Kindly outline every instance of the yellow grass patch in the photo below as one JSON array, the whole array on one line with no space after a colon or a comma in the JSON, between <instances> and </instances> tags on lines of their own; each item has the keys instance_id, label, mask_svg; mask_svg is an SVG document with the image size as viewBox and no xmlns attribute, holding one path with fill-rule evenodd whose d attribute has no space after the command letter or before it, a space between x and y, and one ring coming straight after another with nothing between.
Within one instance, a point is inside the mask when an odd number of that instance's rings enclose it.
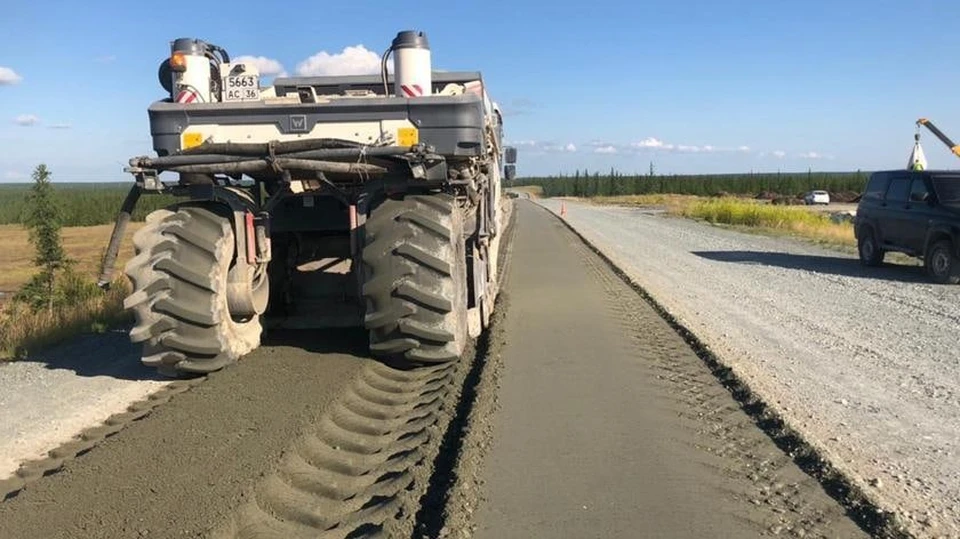
<instances>
[{"instance_id":1,"label":"yellow grass patch","mask_svg":"<svg viewBox=\"0 0 960 539\"><path fill-rule=\"evenodd\" d=\"M742 226L763 231L770 231L789 234L821 243L843 246L854 246L855 242L852 225L848 223L836 223L831 220L828 213L804 206L789 206L773 205L765 201L734 197L706 197L687 195L660 194L607 197L596 197L583 200L594 203L627 206L664 206L669 214L695 219L701 219L712 223Z\"/></svg>"},{"instance_id":2,"label":"yellow grass patch","mask_svg":"<svg viewBox=\"0 0 960 539\"><path fill-rule=\"evenodd\" d=\"M63 309L34 313L26 306L9 301L11 295L31 278L37 271L33 264L34 247L29 241L28 231L17 225L0 225L0 291L6 294L0 298L0 359L7 359L29 355L32 351L49 346L82 332L100 330L125 318L122 306L123 297L129 292L129 285L122 273L123 264L133 256L132 236L144 223L134 222L129 224L117 258L113 284L109 292ZM75 271L91 282L97 281L102 255L106 249L112 229L112 224L86 227L68 227L61 230L64 249L68 257L76 261Z\"/></svg>"},{"instance_id":3,"label":"yellow grass patch","mask_svg":"<svg viewBox=\"0 0 960 539\"><path fill-rule=\"evenodd\" d=\"M12 293L29 280L36 270L33 264L35 253L34 246L29 242L27 229L17 225L0 225L0 292ZM68 227L62 229L61 234L67 256L77 261L76 272L95 280L98 276L99 264L108 244L113 225L100 225L85 227ZM116 268L121 271L124 263L133 255L132 234L144 224L140 222L130 222L118 255Z\"/></svg>"},{"instance_id":4,"label":"yellow grass patch","mask_svg":"<svg viewBox=\"0 0 960 539\"><path fill-rule=\"evenodd\" d=\"M828 215L801 207L781 206L760 203L745 199L719 198L715 199L694 201L679 210L679 214L688 217L703 219L709 222L734 225L789 232L808 239L829 243L851 245L855 242L851 223L834 223Z\"/></svg>"}]
</instances>

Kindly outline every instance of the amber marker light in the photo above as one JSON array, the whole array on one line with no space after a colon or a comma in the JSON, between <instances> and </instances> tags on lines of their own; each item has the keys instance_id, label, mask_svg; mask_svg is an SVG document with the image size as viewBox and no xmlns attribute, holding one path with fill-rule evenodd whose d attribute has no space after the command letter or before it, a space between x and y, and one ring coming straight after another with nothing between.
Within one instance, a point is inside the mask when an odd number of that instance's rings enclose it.
<instances>
[{"instance_id":1,"label":"amber marker light","mask_svg":"<svg viewBox=\"0 0 960 539\"><path fill-rule=\"evenodd\" d=\"M186 57L184 53L180 52L176 52L171 55L170 62L171 71L182 72L186 70Z\"/></svg>"}]
</instances>

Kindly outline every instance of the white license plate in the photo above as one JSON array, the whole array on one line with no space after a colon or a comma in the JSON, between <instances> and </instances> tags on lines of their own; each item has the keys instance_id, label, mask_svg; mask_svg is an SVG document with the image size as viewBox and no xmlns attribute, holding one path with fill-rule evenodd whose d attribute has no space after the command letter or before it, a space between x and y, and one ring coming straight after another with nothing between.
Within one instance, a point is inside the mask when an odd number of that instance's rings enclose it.
<instances>
[{"instance_id":1,"label":"white license plate","mask_svg":"<svg viewBox=\"0 0 960 539\"><path fill-rule=\"evenodd\" d=\"M256 101L260 99L259 77L255 75L239 75L226 77L223 92L223 102Z\"/></svg>"}]
</instances>

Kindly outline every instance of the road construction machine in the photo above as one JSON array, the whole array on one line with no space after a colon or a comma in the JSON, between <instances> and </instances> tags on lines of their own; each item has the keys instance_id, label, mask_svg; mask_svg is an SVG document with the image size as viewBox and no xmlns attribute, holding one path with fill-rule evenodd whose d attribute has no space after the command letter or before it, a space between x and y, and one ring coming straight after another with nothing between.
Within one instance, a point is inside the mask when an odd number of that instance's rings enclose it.
<instances>
[{"instance_id":1,"label":"road construction machine","mask_svg":"<svg viewBox=\"0 0 960 539\"><path fill-rule=\"evenodd\" d=\"M233 61L222 47L194 38L176 39L159 67L159 80L167 95L149 106L148 115L155 155L132 157L126 170L135 180L119 214L101 267L100 286L111 284L118 250L137 200L144 194L171 193L177 202L146 216L146 223L133 235L134 255L123 269L133 288L123 305L135 315L129 339L142 346L142 362L168 375L211 372L233 363L259 346L264 332L274 328L363 327L368 334L370 354L403 366L456 361L489 323L497 295L497 257L505 225L500 179L515 176L516 149L504 146L502 112L490 95L480 72L434 71L427 36L420 31L401 31L380 58L380 74L277 78L265 86L255 62Z\"/></svg>"}]
</instances>

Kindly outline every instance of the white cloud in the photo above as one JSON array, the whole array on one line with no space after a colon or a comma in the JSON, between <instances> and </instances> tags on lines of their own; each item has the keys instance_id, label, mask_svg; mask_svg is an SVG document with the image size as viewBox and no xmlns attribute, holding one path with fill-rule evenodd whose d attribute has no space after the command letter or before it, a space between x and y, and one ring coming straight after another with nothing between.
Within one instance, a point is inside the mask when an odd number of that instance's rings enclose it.
<instances>
[{"instance_id":1,"label":"white cloud","mask_svg":"<svg viewBox=\"0 0 960 539\"><path fill-rule=\"evenodd\" d=\"M286 76L286 72L282 64L277 60L261 56L244 55L231 60L234 62L239 62L252 64L258 69L261 75L268 76L278 76L282 77Z\"/></svg>"},{"instance_id":2,"label":"white cloud","mask_svg":"<svg viewBox=\"0 0 960 539\"><path fill-rule=\"evenodd\" d=\"M68 123L58 123L54 124L50 124L47 128L54 129L69 129L73 126L72 125Z\"/></svg>"},{"instance_id":3,"label":"white cloud","mask_svg":"<svg viewBox=\"0 0 960 539\"><path fill-rule=\"evenodd\" d=\"M11 171L13 170L4 172L4 180L18 180L25 179L26 175L17 171Z\"/></svg>"},{"instance_id":4,"label":"white cloud","mask_svg":"<svg viewBox=\"0 0 960 539\"><path fill-rule=\"evenodd\" d=\"M332 54L322 51L301 62L296 69L296 73L301 76L350 75L376 74L380 72L380 55L367 49L364 45L346 46L340 53Z\"/></svg>"},{"instance_id":5,"label":"white cloud","mask_svg":"<svg viewBox=\"0 0 960 539\"><path fill-rule=\"evenodd\" d=\"M808 152L807 152L799 154L800 159L801 158L810 159L820 159L824 157L824 156L816 152L812 151Z\"/></svg>"},{"instance_id":6,"label":"white cloud","mask_svg":"<svg viewBox=\"0 0 960 539\"><path fill-rule=\"evenodd\" d=\"M781 159L786 156L786 152L781 150L776 150L771 153L776 157Z\"/></svg>"},{"instance_id":7,"label":"white cloud","mask_svg":"<svg viewBox=\"0 0 960 539\"><path fill-rule=\"evenodd\" d=\"M625 148L635 151L649 150L685 153L703 153L726 152L751 152L748 146L742 145L734 148L730 147L719 147L712 145L704 145L700 146L696 145L667 143L655 137L648 137L642 140L628 144Z\"/></svg>"},{"instance_id":8,"label":"white cloud","mask_svg":"<svg viewBox=\"0 0 960 539\"><path fill-rule=\"evenodd\" d=\"M547 142L547 143L538 144L542 150L547 152L562 153L567 152L565 153L576 152L576 147L574 144L570 143L567 144Z\"/></svg>"},{"instance_id":9,"label":"white cloud","mask_svg":"<svg viewBox=\"0 0 960 539\"><path fill-rule=\"evenodd\" d=\"M508 141L505 145L527 148L536 153L550 152L551 153L573 153L577 151L577 146L573 143L560 143L531 140L521 140L519 141Z\"/></svg>"},{"instance_id":10,"label":"white cloud","mask_svg":"<svg viewBox=\"0 0 960 539\"><path fill-rule=\"evenodd\" d=\"M34 125L39 122L39 118L37 116L30 114L22 114L18 116L12 121L17 124L21 126L30 126Z\"/></svg>"},{"instance_id":11,"label":"white cloud","mask_svg":"<svg viewBox=\"0 0 960 539\"><path fill-rule=\"evenodd\" d=\"M638 142L631 143L630 146L637 148L669 149L667 150L673 149L673 144L666 144L662 141L653 137L648 137Z\"/></svg>"},{"instance_id":12,"label":"white cloud","mask_svg":"<svg viewBox=\"0 0 960 539\"><path fill-rule=\"evenodd\" d=\"M16 73L13 69L1 66L0 67L0 86L7 85L11 85L18 84L22 79L22 77Z\"/></svg>"},{"instance_id":13,"label":"white cloud","mask_svg":"<svg viewBox=\"0 0 960 539\"><path fill-rule=\"evenodd\" d=\"M522 141L510 142L507 144L519 147L536 147L538 144L538 142L533 140L520 140Z\"/></svg>"},{"instance_id":14,"label":"white cloud","mask_svg":"<svg viewBox=\"0 0 960 539\"><path fill-rule=\"evenodd\" d=\"M639 155L651 151L693 154L706 153L751 153L750 147L745 145L724 147L709 145L695 145L667 143L655 137L647 137L638 141L627 143L620 143L594 139L583 143L591 153L613 155L611 154ZM572 153L578 151L578 146L573 143L562 144L532 140L519 140L510 144L519 147L525 147L538 153L557 152L565 152Z\"/></svg>"}]
</instances>

